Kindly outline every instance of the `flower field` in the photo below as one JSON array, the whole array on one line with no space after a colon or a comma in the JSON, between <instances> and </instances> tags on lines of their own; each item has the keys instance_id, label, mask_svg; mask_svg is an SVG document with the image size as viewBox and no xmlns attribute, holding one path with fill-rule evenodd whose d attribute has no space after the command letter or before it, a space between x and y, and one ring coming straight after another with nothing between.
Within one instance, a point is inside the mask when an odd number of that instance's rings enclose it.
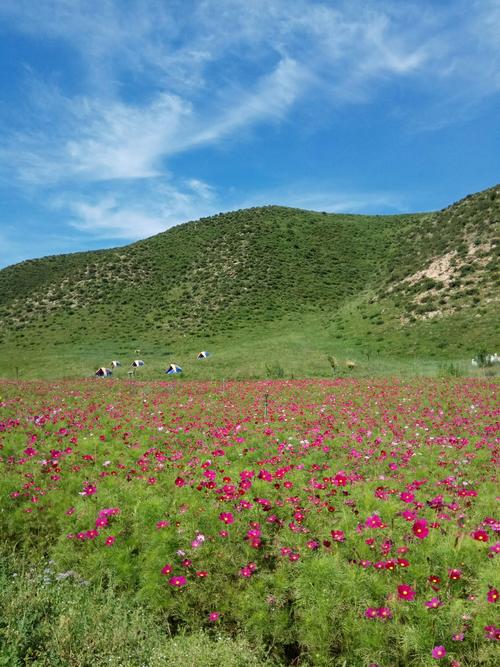
<instances>
[{"instance_id":1,"label":"flower field","mask_svg":"<svg viewBox=\"0 0 500 667\"><path fill-rule=\"evenodd\" d=\"M421 665L473 666L498 664L500 531L496 469L500 424L496 384L463 378L458 380L327 380L206 383L89 380L84 382L0 383L1 530L4 598L0 599L0 665L168 665L183 660L185 665L329 665L387 667ZM126 616L131 644L113 640ZM80 634L93 639L93 661L78 644ZM184 640L184 653L171 653ZM42 617L49 615L49 626L44 629Z\"/></svg>"}]
</instances>

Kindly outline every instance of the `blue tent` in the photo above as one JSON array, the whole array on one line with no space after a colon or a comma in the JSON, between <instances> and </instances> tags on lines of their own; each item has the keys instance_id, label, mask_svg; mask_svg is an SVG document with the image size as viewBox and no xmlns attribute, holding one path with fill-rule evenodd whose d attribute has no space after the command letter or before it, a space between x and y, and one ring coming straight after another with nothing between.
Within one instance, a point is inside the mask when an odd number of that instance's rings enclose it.
<instances>
[{"instance_id":1,"label":"blue tent","mask_svg":"<svg viewBox=\"0 0 500 667\"><path fill-rule=\"evenodd\" d=\"M175 374L183 372L181 367L178 365L173 363L169 365L169 366L165 371L166 374Z\"/></svg>"},{"instance_id":2,"label":"blue tent","mask_svg":"<svg viewBox=\"0 0 500 667\"><path fill-rule=\"evenodd\" d=\"M206 351L201 351L197 356L197 360L206 359L209 355L210 357L210 353Z\"/></svg>"}]
</instances>

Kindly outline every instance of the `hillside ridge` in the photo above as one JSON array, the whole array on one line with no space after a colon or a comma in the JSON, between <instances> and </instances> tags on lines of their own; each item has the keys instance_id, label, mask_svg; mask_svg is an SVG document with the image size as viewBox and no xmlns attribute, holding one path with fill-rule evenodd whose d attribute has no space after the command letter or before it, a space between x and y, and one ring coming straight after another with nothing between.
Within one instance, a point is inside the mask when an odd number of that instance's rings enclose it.
<instances>
[{"instance_id":1,"label":"hillside ridge","mask_svg":"<svg viewBox=\"0 0 500 667\"><path fill-rule=\"evenodd\" d=\"M227 212L178 225L150 238L117 248L58 255L26 261L0 270L0 347L28 354L43 346L109 343L118 345L132 339L158 345L186 338L196 340L221 340L246 331L308 327L312 321L331 336L333 343L348 342L363 351L376 350L398 355L431 349L436 336L442 354L460 354L495 345L497 333L498 235L500 216L500 184L435 212L395 215L332 214L273 205ZM451 335L452 329L460 324L462 340Z\"/></svg>"}]
</instances>

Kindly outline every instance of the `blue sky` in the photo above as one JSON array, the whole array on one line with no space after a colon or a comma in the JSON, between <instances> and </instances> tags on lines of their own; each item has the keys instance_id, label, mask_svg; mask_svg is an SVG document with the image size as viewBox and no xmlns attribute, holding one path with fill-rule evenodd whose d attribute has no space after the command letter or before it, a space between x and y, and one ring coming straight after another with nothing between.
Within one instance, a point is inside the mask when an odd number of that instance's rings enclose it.
<instances>
[{"instance_id":1,"label":"blue sky","mask_svg":"<svg viewBox=\"0 0 500 667\"><path fill-rule=\"evenodd\" d=\"M221 211L273 203L327 211L385 213L438 209L500 180L500 0L337 1L291 0L1 0L0 15L0 266L43 255L119 245L155 234L175 224Z\"/></svg>"}]
</instances>

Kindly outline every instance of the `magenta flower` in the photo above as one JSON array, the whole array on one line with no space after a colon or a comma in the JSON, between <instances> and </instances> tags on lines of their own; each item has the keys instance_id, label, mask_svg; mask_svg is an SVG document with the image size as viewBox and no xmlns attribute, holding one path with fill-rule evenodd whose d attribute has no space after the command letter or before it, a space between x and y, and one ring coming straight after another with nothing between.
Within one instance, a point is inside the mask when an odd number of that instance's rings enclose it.
<instances>
[{"instance_id":1,"label":"magenta flower","mask_svg":"<svg viewBox=\"0 0 500 667\"><path fill-rule=\"evenodd\" d=\"M369 607L365 610L364 614L365 618L372 619L377 618L378 612L379 611L375 608Z\"/></svg>"},{"instance_id":2,"label":"magenta flower","mask_svg":"<svg viewBox=\"0 0 500 667\"><path fill-rule=\"evenodd\" d=\"M486 638L489 639L499 641L500 639L500 629L493 625L483 627L486 635Z\"/></svg>"},{"instance_id":3,"label":"magenta flower","mask_svg":"<svg viewBox=\"0 0 500 667\"><path fill-rule=\"evenodd\" d=\"M429 532L427 525L427 522L424 518L419 520L415 521L413 525L412 530L415 536L419 539L424 539L428 536Z\"/></svg>"},{"instance_id":4,"label":"magenta flower","mask_svg":"<svg viewBox=\"0 0 500 667\"><path fill-rule=\"evenodd\" d=\"M84 496L89 496L93 495L97 493L97 489L96 486L90 483L86 482L84 485L83 491L78 494Z\"/></svg>"},{"instance_id":5,"label":"magenta flower","mask_svg":"<svg viewBox=\"0 0 500 667\"><path fill-rule=\"evenodd\" d=\"M429 608L437 608L443 605L442 601L439 598L435 597L434 597L424 603Z\"/></svg>"},{"instance_id":6,"label":"magenta flower","mask_svg":"<svg viewBox=\"0 0 500 667\"><path fill-rule=\"evenodd\" d=\"M233 514L229 512L224 514L224 512L219 514L219 519L222 521L227 525L234 523L234 518Z\"/></svg>"},{"instance_id":7,"label":"magenta flower","mask_svg":"<svg viewBox=\"0 0 500 667\"><path fill-rule=\"evenodd\" d=\"M169 584L174 587L179 588L185 586L187 582L186 578L183 576L174 576L169 579Z\"/></svg>"},{"instance_id":8,"label":"magenta flower","mask_svg":"<svg viewBox=\"0 0 500 667\"><path fill-rule=\"evenodd\" d=\"M432 657L435 659L441 659L445 657L447 653L445 647L441 645L437 646L432 649Z\"/></svg>"},{"instance_id":9,"label":"magenta flower","mask_svg":"<svg viewBox=\"0 0 500 667\"><path fill-rule=\"evenodd\" d=\"M162 568L161 572L163 575L167 575L171 573L173 568L172 569L172 565L168 564L167 564Z\"/></svg>"},{"instance_id":10,"label":"magenta flower","mask_svg":"<svg viewBox=\"0 0 500 667\"><path fill-rule=\"evenodd\" d=\"M365 520L365 525L366 527L375 529L384 527L382 520L378 514L374 514L370 516Z\"/></svg>"},{"instance_id":11,"label":"magenta flower","mask_svg":"<svg viewBox=\"0 0 500 667\"><path fill-rule=\"evenodd\" d=\"M454 568L450 569L449 568L448 575L450 580L458 580L462 577L462 572L458 569Z\"/></svg>"},{"instance_id":12,"label":"magenta flower","mask_svg":"<svg viewBox=\"0 0 500 667\"><path fill-rule=\"evenodd\" d=\"M344 531L340 530L332 530L331 533L333 540L340 542L344 542L345 540L345 536Z\"/></svg>"},{"instance_id":13,"label":"magenta flower","mask_svg":"<svg viewBox=\"0 0 500 667\"><path fill-rule=\"evenodd\" d=\"M497 589L495 588L490 588L487 594L487 601L490 603L495 603L498 601L499 597L499 593Z\"/></svg>"},{"instance_id":14,"label":"magenta flower","mask_svg":"<svg viewBox=\"0 0 500 667\"><path fill-rule=\"evenodd\" d=\"M415 598L416 592L411 586L404 584L398 586L398 595L399 599L403 599L406 600L411 601Z\"/></svg>"},{"instance_id":15,"label":"magenta flower","mask_svg":"<svg viewBox=\"0 0 500 667\"><path fill-rule=\"evenodd\" d=\"M114 536L108 536L105 541L105 545L107 546L111 546L115 543L116 539L116 537Z\"/></svg>"},{"instance_id":16,"label":"magenta flower","mask_svg":"<svg viewBox=\"0 0 500 667\"><path fill-rule=\"evenodd\" d=\"M214 611L209 613L209 621L212 622L216 622L220 617L220 612Z\"/></svg>"},{"instance_id":17,"label":"magenta flower","mask_svg":"<svg viewBox=\"0 0 500 667\"><path fill-rule=\"evenodd\" d=\"M379 618L386 619L391 619L392 617L392 612L389 607L379 607L377 611L377 615Z\"/></svg>"}]
</instances>

